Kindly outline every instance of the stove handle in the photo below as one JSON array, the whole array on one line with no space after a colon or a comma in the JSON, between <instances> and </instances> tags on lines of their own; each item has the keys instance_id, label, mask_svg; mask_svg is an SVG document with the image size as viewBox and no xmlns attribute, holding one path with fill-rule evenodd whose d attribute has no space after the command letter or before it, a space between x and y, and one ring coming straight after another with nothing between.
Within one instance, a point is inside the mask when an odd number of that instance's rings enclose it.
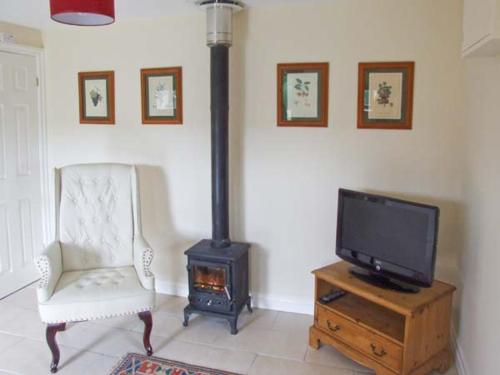
<instances>
[{"instance_id":1,"label":"stove handle","mask_svg":"<svg viewBox=\"0 0 500 375\"><path fill-rule=\"evenodd\" d=\"M230 294L227 286L225 286L224 289L226 293L228 300L231 301L232 299L231 294Z\"/></svg>"}]
</instances>

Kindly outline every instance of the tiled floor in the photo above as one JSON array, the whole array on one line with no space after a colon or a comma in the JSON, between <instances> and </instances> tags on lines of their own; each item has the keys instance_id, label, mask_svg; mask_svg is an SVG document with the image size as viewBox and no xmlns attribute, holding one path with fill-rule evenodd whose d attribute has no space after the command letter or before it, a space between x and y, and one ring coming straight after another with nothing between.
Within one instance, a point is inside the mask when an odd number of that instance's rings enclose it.
<instances>
[{"instance_id":1,"label":"tiled floor","mask_svg":"<svg viewBox=\"0 0 500 375\"><path fill-rule=\"evenodd\" d=\"M307 374L322 375L369 375L370 371L349 360L334 350L325 346L318 351L308 348L308 328L312 322L312 316L257 309L251 314L245 311L240 318L239 335L231 336L225 321L203 317L193 317L188 328L182 328L182 310L186 302L184 298L158 295L157 308L153 317L153 331L152 342L156 356L243 374L274 375L303 375ZM142 353L142 322L134 317L73 324L57 336L61 350L60 374L81 375L107 374L120 357L128 352ZM39 320L36 304L35 287L31 286L0 301L0 374L40 375L49 373L50 353L44 339L45 326ZM452 369L445 375L456 375L456 370Z\"/></svg>"}]
</instances>

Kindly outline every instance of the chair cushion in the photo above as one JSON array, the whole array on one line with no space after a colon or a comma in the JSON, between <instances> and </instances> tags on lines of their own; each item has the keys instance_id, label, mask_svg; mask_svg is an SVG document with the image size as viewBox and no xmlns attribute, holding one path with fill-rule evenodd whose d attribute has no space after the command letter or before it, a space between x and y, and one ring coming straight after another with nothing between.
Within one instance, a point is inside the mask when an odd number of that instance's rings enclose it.
<instances>
[{"instance_id":1,"label":"chair cushion","mask_svg":"<svg viewBox=\"0 0 500 375\"><path fill-rule=\"evenodd\" d=\"M74 165L62 168L60 172L60 193L59 224L60 238L64 271L111 267L129 266L133 264L133 248L134 228L132 204L132 166L119 164L90 164L86 165Z\"/></svg>"},{"instance_id":2,"label":"chair cushion","mask_svg":"<svg viewBox=\"0 0 500 375\"><path fill-rule=\"evenodd\" d=\"M54 293L48 301L39 304L39 310L42 321L46 323L57 323L98 319L130 314L146 311L150 311L154 308L155 298L155 290L146 290L141 285L134 267L121 267L119 268L111 268L63 272L56 286Z\"/></svg>"}]
</instances>

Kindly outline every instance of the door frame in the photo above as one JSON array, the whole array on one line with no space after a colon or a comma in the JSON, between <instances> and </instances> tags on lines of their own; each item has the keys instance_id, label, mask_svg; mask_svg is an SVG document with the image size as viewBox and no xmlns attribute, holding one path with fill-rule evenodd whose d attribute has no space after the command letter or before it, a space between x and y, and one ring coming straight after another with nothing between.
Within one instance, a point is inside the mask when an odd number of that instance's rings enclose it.
<instances>
[{"instance_id":1,"label":"door frame","mask_svg":"<svg viewBox=\"0 0 500 375\"><path fill-rule=\"evenodd\" d=\"M36 62L36 72L38 80L37 100L39 143L40 174L42 214L42 231L43 247L53 240L54 226L52 222L52 212L50 208L50 191L48 162L47 141L46 95L45 53L43 49L35 47L18 44L0 43L0 52L3 52L34 57ZM35 254L39 254L44 248L35 249Z\"/></svg>"}]
</instances>

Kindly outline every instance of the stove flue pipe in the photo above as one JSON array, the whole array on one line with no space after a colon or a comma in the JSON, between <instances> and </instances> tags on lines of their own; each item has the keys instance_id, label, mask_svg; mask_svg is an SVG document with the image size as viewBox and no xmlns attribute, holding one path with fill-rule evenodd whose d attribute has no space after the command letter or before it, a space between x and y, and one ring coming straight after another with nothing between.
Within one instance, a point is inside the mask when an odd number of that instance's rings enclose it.
<instances>
[{"instance_id":1,"label":"stove flue pipe","mask_svg":"<svg viewBox=\"0 0 500 375\"><path fill-rule=\"evenodd\" d=\"M211 153L212 175L212 248L224 248L231 245L229 230L229 163L228 156L229 152L228 145L229 93L229 48L232 44L232 18L234 12L242 9L242 4L236 1L227 1L207 0L199 3L206 10L207 18L207 44L210 48L211 58Z\"/></svg>"},{"instance_id":2,"label":"stove flue pipe","mask_svg":"<svg viewBox=\"0 0 500 375\"><path fill-rule=\"evenodd\" d=\"M231 243L229 233L229 209L228 205L229 185L228 138L228 112L229 108L228 103L229 96L228 79L228 61L229 47L225 45L215 45L211 47L211 143L212 173L212 246L218 248L230 246Z\"/></svg>"}]
</instances>

